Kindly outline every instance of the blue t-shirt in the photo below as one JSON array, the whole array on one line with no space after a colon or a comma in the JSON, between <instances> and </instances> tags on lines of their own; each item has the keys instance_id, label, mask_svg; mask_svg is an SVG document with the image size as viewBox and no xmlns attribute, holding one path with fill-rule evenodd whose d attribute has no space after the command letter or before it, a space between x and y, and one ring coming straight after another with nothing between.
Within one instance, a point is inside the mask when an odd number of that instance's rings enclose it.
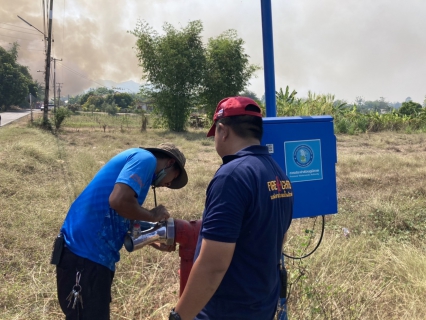
<instances>
[{"instance_id":1,"label":"blue t-shirt","mask_svg":"<svg viewBox=\"0 0 426 320\"><path fill-rule=\"evenodd\" d=\"M119 261L120 257L119 251L123 245L125 236L129 228L129 220L121 216L109 206L109 197L116 183L122 183L131 187L134 191L140 206L144 202L154 175L157 161L153 154L141 148L133 148L122 152L115 156L102 167L83 191L72 204L61 229L65 237L66 246L75 254L81 256L115 271L115 263Z\"/></svg>"},{"instance_id":2,"label":"blue t-shirt","mask_svg":"<svg viewBox=\"0 0 426 320\"><path fill-rule=\"evenodd\" d=\"M199 255L202 239L231 243L236 243L235 251L230 265L221 283L212 298L195 319L225 320L249 319L264 320L273 319L278 301L280 288L279 271L282 248L283 238L290 225L293 211L293 193L290 182L284 172L268 153L267 147L256 145L241 150L234 155L223 157L223 164L216 173L207 189L206 205L196 251L195 260Z\"/></svg>"}]
</instances>

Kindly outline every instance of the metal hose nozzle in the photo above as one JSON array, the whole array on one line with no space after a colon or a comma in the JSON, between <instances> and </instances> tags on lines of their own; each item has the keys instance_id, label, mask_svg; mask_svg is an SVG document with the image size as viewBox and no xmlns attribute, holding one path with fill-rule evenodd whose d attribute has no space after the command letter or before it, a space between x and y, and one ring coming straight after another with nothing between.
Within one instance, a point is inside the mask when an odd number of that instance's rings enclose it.
<instances>
[{"instance_id":1,"label":"metal hose nozzle","mask_svg":"<svg viewBox=\"0 0 426 320\"><path fill-rule=\"evenodd\" d=\"M152 243L157 242L163 243L167 245L173 245L175 236L174 219L170 217L167 221L163 221L156 223L149 223L142 221L134 221L134 224L143 225L148 228L144 230L140 230L127 235L126 236L124 241L124 245L127 251L130 252L140 249L147 245Z\"/></svg>"}]
</instances>

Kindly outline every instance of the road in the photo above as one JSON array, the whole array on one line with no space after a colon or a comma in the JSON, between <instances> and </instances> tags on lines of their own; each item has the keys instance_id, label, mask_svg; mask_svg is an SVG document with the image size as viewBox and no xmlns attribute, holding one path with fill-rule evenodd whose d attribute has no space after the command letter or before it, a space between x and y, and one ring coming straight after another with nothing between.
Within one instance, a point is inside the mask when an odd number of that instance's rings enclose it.
<instances>
[{"instance_id":1,"label":"road","mask_svg":"<svg viewBox=\"0 0 426 320\"><path fill-rule=\"evenodd\" d=\"M21 111L5 112L0 112L1 119L0 126L4 126L18 119L30 114L31 110L29 109L25 109ZM36 109L33 109L33 114L36 113L40 113L40 110Z\"/></svg>"}]
</instances>

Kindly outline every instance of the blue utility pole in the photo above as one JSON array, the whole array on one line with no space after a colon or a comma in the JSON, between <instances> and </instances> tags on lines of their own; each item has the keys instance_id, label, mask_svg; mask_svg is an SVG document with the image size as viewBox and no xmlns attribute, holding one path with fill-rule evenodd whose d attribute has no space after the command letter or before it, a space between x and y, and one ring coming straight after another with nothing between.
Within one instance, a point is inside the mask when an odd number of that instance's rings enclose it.
<instances>
[{"instance_id":1,"label":"blue utility pole","mask_svg":"<svg viewBox=\"0 0 426 320\"><path fill-rule=\"evenodd\" d=\"M271 0L261 0L262 29L263 43L264 68L265 88L266 114L267 117L276 117L276 98L274 66L274 54L273 39L272 16Z\"/></svg>"},{"instance_id":2,"label":"blue utility pole","mask_svg":"<svg viewBox=\"0 0 426 320\"><path fill-rule=\"evenodd\" d=\"M262 29L263 43L264 70L265 88L266 114L267 117L276 117L276 97L275 82L274 59L273 34L272 19L272 13L271 0L261 0ZM285 298L280 298L279 303L280 309L277 315L278 320L288 320L287 313L287 302ZM284 260L282 260L282 266L284 269Z\"/></svg>"}]
</instances>

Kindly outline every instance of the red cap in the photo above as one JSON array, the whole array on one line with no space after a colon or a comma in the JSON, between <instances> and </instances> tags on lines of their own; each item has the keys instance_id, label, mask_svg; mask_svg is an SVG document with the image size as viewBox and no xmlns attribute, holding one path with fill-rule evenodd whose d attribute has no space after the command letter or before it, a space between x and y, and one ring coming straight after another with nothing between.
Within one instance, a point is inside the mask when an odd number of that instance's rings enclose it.
<instances>
[{"instance_id":1,"label":"red cap","mask_svg":"<svg viewBox=\"0 0 426 320\"><path fill-rule=\"evenodd\" d=\"M208 133L207 132L207 137L214 136L215 134L216 125L215 124L217 120L226 117L248 115L262 117L261 109L255 101L246 97L238 96L236 97L230 97L223 99L219 102L214 115L213 120L213 124ZM246 109L249 104L258 108L258 111L246 110Z\"/></svg>"}]
</instances>

